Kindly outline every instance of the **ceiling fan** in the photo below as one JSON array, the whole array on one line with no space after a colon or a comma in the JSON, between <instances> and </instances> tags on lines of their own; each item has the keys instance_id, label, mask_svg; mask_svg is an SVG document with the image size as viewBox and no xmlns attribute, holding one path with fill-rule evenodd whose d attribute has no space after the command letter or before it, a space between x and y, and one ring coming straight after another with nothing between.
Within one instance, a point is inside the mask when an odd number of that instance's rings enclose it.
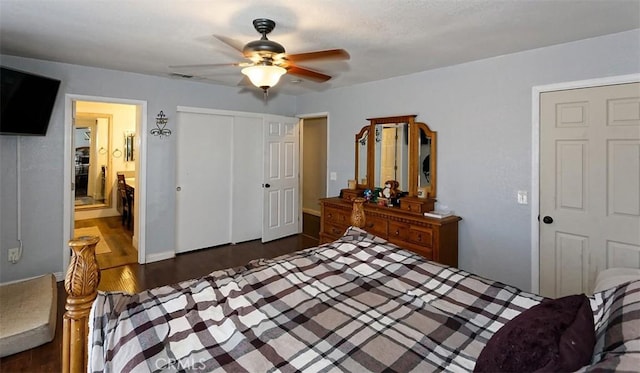
<instances>
[{"instance_id":1,"label":"ceiling fan","mask_svg":"<svg viewBox=\"0 0 640 373\"><path fill-rule=\"evenodd\" d=\"M250 62L241 62L229 64L178 65L168 67L173 68L209 68L229 65L243 67L241 72L249 78L253 85L262 89L266 97L268 89L276 85L282 75L286 73L318 82L324 82L330 80L331 76L299 66L297 62L326 59L341 60L347 60L351 57L344 49L334 49L294 54L287 54L284 47L280 44L267 38L268 34L275 28L276 23L270 19L260 18L253 20L254 29L263 36L259 39L249 42L241 48L231 39L225 37L213 35L218 39L242 53Z\"/></svg>"}]
</instances>

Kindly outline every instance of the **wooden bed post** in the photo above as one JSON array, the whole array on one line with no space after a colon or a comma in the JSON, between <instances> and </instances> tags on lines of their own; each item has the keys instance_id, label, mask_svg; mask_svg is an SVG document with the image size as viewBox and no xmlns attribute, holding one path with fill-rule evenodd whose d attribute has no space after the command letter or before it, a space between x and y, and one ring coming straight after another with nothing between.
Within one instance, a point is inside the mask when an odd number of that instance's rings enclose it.
<instances>
[{"instance_id":1,"label":"wooden bed post","mask_svg":"<svg viewBox=\"0 0 640 373\"><path fill-rule=\"evenodd\" d=\"M65 276L65 289L68 294L65 307L66 311L63 318L62 372L85 372L87 367L88 347L88 320L91 307L97 295L97 289L100 279L100 274L95 253L95 248L100 239L96 236L84 236L69 241L69 245L72 250L71 260Z\"/></svg>"}]
</instances>

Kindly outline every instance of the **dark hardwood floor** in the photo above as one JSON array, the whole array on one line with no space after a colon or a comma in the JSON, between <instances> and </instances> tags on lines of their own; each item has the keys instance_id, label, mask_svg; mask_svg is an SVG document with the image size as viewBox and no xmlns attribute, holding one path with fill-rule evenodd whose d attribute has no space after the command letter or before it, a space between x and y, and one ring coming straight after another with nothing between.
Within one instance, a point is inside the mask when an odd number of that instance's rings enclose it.
<instances>
[{"instance_id":1,"label":"dark hardwood floor","mask_svg":"<svg viewBox=\"0 0 640 373\"><path fill-rule=\"evenodd\" d=\"M232 245L226 245L178 255L174 258L144 265L133 263L101 271L99 290L135 292L203 276L215 270L243 265L253 259L275 257L310 247L317 246L318 240L306 235L300 234L263 244L258 240ZM66 297L63 282L58 282L58 310L55 337L53 341L38 347L0 359L0 372L60 372L61 368L62 322Z\"/></svg>"}]
</instances>

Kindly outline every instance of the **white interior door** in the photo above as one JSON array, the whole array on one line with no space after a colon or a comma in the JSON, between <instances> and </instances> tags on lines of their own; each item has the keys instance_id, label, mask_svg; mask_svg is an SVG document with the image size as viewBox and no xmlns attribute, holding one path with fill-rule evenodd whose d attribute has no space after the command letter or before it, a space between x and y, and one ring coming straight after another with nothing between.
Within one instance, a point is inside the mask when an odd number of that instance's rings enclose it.
<instances>
[{"instance_id":1,"label":"white interior door","mask_svg":"<svg viewBox=\"0 0 640 373\"><path fill-rule=\"evenodd\" d=\"M640 87L637 83L542 93L540 101L540 294L555 297L579 293L591 293L597 273L605 268L618 267L640 268Z\"/></svg>"},{"instance_id":2,"label":"white interior door","mask_svg":"<svg viewBox=\"0 0 640 373\"><path fill-rule=\"evenodd\" d=\"M176 136L177 146L176 161L177 165L176 210L176 252L179 253L231 242L231 230L230 225L231 205L230 191L232 186L231 156L234 118L230 116L184 112L178 112Z\"/></svg>"},{"instance_id":3,"label":"white interior door","mask_svg":"<svg viewBox=\"0 0 640 373\"><path fill-rule=\"evenodd\" d=\"M266 242L300 232L299 209L299 120L295 118L270 116L265 116L264 123L264 160L263 217L262 242Z\"/></svg>"}]
</instances>

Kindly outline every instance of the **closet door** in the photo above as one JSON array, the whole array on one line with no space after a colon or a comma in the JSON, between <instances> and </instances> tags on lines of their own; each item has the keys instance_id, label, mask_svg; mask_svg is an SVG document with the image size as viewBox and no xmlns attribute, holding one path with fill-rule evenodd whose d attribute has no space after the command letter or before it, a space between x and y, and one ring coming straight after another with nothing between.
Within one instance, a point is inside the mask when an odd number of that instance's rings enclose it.
<instances>
[{"instance_id":1,"label":"closet door","mask_svg":"<svg viewBox=\"0 0 640 373\"><path fill-rule=\"evenodd\" d=\"M262 203L263 199L262 190L263 157L262 146L262 118L254 116L242 116L236 115L234 119L233 132L233 164L232 187L230 191L232 195L232 230L231 242L236 243L262 238Z\"/></svg>"},{"instance_id":2,"label":"closet door","mask_svg":"<svg viewBox=\"0 0 640 373\"><path fill-rule=\"evenodd\" d=\"M176 193L176 252L180 253L227 243L231 242L231 200L230 196L232 173L232 145L234 117L222 115L178 112L176 135L177 146L176 157L177 176Z\"/></svg>"}]
</instances>

